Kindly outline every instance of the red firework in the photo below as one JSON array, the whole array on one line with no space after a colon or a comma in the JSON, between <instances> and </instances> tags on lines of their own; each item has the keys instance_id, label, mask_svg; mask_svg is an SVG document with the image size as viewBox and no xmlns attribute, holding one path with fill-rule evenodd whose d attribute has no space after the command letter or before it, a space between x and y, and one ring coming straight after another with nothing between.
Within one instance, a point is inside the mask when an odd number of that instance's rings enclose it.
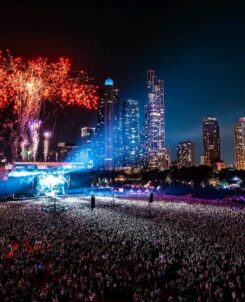
<instances>
[{"instance_id":1,"label":"red firework","mask_svg":"<svg viewBox=\"0 0 245 302\"><path fill-rule=\"evenodd\" d=\"M56 63L49 63L46 58L39 58L35 60L31 60L26 62L19 57L15 57L11 56L9 51L5 57L0 51L0 110L8 107L13 109L13 112L16 117L16 121L18 126L18 130L12 130L14 157L17 158L16 151L19 144L22 150L22 159L24 159L26 151L26 147L29 143L30 132L28 128L28 124L38 120L42 104L47 101L56 103L60 105L75 105L89 109L96 108L98 98L96 94L98 88L91 84L87 75L84 71L76 72L76 76L71 76L71 68L69 60L61 57Z\"/></svg>"},{"instance_id":2,"label":"red firework","mask_svg":"<svg viewBox=\"0 0 245 302\"><path fill-rule=\"evenodd\" d=\"M70 76L71 68L69 60L61 57L56 63L49 63L46 58L39 58L35 60L25 62L19 57L14 58L9 53L5 57L1 51L0 54L0 108L4 108L12 103L15 114L25 114L29 115L28 112L35 116L39 112L42 102L49 101L55 101L62 105L76 105L90 109L95 108L97 104L97 98L96 93L97 87L89 83L89 79L84 71L79 71L76 76Z\"/></svg>"}]
</instances>

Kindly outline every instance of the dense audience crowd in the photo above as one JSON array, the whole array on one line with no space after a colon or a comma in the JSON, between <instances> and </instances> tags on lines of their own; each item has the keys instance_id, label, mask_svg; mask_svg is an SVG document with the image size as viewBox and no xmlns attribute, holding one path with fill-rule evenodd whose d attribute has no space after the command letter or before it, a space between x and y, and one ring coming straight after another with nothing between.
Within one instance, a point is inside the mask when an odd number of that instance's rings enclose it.
<instances>
[{"instance_id":1,"label":"dense audience crowd","mask_svg":"<svg viewBox=\"0 0 245 302\"><path fill-rule=\"evenodd\" d=\"M8 203L0 204L0 301L26 301L49 301L53 302L74 301L92 302L109 301L159 302L164 301L229 301L240 302L245 300L245 211L240 208L199 204L155 202L149 207L146 202L125 201L116 202L116 207L97 207L93 212L86 208L82 209L79 203L72 204L67 212L59 213L45 213L39 204L27 203Z\"/></svg>"}]
</instances>

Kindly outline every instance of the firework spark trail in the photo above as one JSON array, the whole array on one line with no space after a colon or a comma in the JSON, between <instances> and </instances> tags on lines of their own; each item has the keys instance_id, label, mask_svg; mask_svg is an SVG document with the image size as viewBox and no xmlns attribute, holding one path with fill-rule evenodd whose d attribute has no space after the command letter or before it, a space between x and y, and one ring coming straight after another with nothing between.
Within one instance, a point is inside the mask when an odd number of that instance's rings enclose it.
<instances>
[{"instance_id":1,"label":"firework spark trail","mask_svg":"<svg viewBox=\"0 0 245 302\"><path fill-rule=\"evenodd\" d=\"M51 136L51 132L50 131L46 131L45 133L44 131L44 161L46 162L48 158L49 146L49 141Z\"/></svg>"},{"instance_id":2,"label":"firework spark trail","mask_svg":"<svg viewBox=\"0 0 245 302\"><path fill-rule=\"evenodd\" d=\"M30 144L29 137L33 137L27 123L37 120L40 113L41 105L46 101L50 101L62 106L71 105L77 105L89 109L96 108L98 99L96 95L97 87L89 83L89 79L84 71L79 71L75 77L70 77L71 67L68 59L60 58L56 63L49 63L46 58L39 58L35 60L25 62L19 57L15 58L8 53L6 57L0 51L0 110L12 105L13 113L15 114L18 127L17 131L13 131L13 146L15 146L15 153L17 149L16 146L21 146L22 160L24 155L26 146Z\"/></svg>"},{"instance_id":3,"label":"firework spark trail","mask_svg":"<svg viewBox=\"0 0 245 302\"><path fill-rule=\"evenodd\" d=\"M36 161L37 152L39 143L39 133L41 122L42 121L36 120L29 122L29 126L31 137L31 152L33 160Z\"/></svg>"}]
</instances>

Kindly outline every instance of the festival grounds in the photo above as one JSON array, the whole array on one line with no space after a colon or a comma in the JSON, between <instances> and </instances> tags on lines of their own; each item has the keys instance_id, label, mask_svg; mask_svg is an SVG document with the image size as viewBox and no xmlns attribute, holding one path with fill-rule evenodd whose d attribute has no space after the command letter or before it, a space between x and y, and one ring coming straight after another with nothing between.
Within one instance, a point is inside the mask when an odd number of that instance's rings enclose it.
<instances>
[{"instance_id":1,"label":"festival grounds","mask_svg":"<svg viewBox=\"0 0 245 302\"><path fill-rule=\"evenodd\" d=\"M89 205L89 200L81 197L66 197L61 202L67 205L67 211L48 211L44 210L48 203L47 199L16 201L0 203L0 301L21 301L25 302L44 301L58 302L69 301L123 302L130 301L146 302L175 301L245 301L245 207L239 204L192 202L156 200L150 206L147 201L137 200L101 198L96 200L96 208L91 212Z\"/></svg>"}]
</instances>

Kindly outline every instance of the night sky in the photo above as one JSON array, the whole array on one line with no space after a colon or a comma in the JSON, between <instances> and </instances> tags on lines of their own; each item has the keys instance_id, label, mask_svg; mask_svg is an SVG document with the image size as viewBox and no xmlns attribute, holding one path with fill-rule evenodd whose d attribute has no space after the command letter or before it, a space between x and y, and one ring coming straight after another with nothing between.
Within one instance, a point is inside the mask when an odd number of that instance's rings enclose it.
<instances>
[{"instance_id":1,"label":"night sky","mask_svg":"<svg viewBox=\"0 0 245 302\"><path fill-rule=\"evenodd\" d=\"M196 147L196 159L198 163L202 148L202 118L207 115L214 115L220 122L222 149L222 159L229 163L234 162L233 125L240 117L245 115L245 5L234 0L225 6L223 1L149 1L145 3L132 1L101 1L100 6L93 1L0 1L0 48L10 50L13 55L20 55L26 59L44 56L54 60L61 56L65 56L71 59L74 70L85 69L94 79L94 84L102 85L105 78L112 77L116 86L121 90L121 99L134 98L140 101L143 116L143 107L147 99L146 90L146 71L150 68L155 69L160 78L165 80L166 134L167 144L172 148L174 158L176 143L182 140L193 140ZM55 131L58 140L75 141L79 136L81 126L95 125L97 112L90 112L80 109L71 108L65 113L58 113Z\"/></svg>"}]
</instances>

